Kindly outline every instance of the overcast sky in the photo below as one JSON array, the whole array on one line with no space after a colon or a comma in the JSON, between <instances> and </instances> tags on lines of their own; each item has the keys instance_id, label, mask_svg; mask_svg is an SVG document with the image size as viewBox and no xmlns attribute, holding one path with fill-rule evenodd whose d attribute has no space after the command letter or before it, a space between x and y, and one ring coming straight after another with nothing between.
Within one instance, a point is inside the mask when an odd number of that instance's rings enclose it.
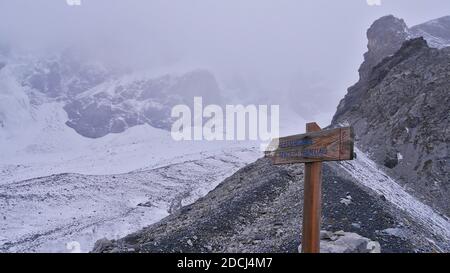
<instances>
[{"instance_id":1,"label":"overcast sky","mask_svg":"<svg viewBox=\"0 0 450 273\"><path fill-rule=\"evenodd\" d=\"M232 86L234 81L243 82L253 90L260 88L262 93L295 90L294 94L311 101L311 109L304 109L305 118L312 118L320 111L319 122L328 123L340 98L346 93L346 88L357 81L357 71L366 50L366 31L373 21L384 15L391 14L404 19L409 26L450 14L450 0L290 0L81 0L81 6L70 6L63 0L0 0L0 44L8 44L16 48L31 50L53 50L70 46L103 60L139 69L183 65L212 68L221 80Z\"/></svg>"}]
</instances>

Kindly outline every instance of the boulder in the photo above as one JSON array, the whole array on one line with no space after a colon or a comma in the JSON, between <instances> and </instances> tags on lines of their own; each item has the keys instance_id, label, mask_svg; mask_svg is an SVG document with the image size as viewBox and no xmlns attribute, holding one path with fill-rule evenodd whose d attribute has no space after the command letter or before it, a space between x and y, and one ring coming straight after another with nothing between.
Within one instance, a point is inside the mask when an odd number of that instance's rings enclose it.
<instances>
[{"instance_id":1,"label":"boulder","mask_svg":"<svg viewBox=\"0 0 450 273\"><path fill-rule=\"evenodd\" d=\"M341 231L334 232L326 231L321 231L320 238L321 239L320 246L320 252L323 253L381 253L381 248L379 243L371 240L360 235L359 234ZM301 244L299 247L299 252L301 252Z\"/></svg>"},{"instance_id":2,"label":"boulder","mask_svg":"<svg viewBox=\"0 0 450 273\"><path fill-rule=\"evenodd\" d=\"M107 250L111 250L111 249L113 246L113 242L105 238L104 238L97 240L94 245L94 247L92 251L94 253L99 253L103 252Z\"/></svg>"}]
</instances>

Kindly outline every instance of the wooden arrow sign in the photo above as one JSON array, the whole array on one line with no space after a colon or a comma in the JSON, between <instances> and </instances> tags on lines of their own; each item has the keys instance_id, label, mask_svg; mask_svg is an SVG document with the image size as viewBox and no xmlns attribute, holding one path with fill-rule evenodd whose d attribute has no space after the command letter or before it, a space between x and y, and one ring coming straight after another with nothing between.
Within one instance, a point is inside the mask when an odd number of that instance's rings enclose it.
<instances>
[{"instance_id":1,"label":"wooden arrow sign","mask_svg":"<svg viewBox=\"0 0 450 273\"><path fill-rule=\"evenodd\" d=\"M274 164L305 163L304 184L303 218L302 235L302 253L320 253L320 239L321 199L322 169L322 161L333 161L352 160L354 156L353 148L354 144L354 138L353 131L351 127L323 130L315 123L308 123L306 126L306 134L297 135L276 139L270 143L266 151L266 156L272 159Z\"/></svg>"},{"instance_id":2,"label":"wooden arrow sign","mask_svg":"<svg viewBox=\"0 0 450 273\"><path fill-rule=\"evenodd\" d=\"M266 157L272 158L274 164L304 163L313 162L331 161L352 160L354 155L353 149L354 141L353 131L351 127L346 127L307 133L303 134L290 136L272 140L265 153Z\"/></svg>"}]
</instances>

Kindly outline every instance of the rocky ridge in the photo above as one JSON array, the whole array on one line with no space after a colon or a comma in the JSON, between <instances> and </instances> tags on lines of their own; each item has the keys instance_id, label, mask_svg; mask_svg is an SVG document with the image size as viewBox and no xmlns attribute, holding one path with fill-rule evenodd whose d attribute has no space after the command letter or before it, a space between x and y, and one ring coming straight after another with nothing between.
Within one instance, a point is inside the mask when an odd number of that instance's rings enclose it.
<instances>
[{"instance_id":1,"label":"rocky ridge","mask_svg":"<svg viewBox=\"0 0 450 273\"><path fill-rule=\"evenodd\" d=\"M382 32L378 33L379 38L371 42L371 38L379 29L382 24L394 24L398 31L404 27L403 21L387 17L376 22L369 31L369 52L365 54L366 59L360 70L361 74L360 82L349 88L348 93L340 103L332 123L334 127L344 124L353 126L357 137L358 146L368 153L374 161L383 166L388 173L393 176L412 193L428 204L445 214L450 215L450 206L448 201L450 197L449 139L449 122L450 102L448 97L450 69L450 46L439 49L430 47L424 38L415 38L402 43L398 50L391 54L405 35L401 33L394 39L383 40L385 44L376 42L384 36ZM380 62L370 68L377 58Z\"/></svg>"}]
</instances>

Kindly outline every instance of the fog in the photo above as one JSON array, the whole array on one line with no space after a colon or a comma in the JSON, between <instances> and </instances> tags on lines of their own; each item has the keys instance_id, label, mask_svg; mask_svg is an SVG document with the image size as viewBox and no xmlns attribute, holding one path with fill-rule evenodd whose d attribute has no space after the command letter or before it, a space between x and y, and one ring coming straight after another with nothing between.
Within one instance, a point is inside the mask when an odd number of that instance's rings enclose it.
<instances>
[{"instance_id":1,"label":"fog","mask_svg":"<svg viewBox=\"0 0 450 273\"><path fill-rule=\"evenodd\" d=\"M324 125L329 123L339 101L346 94L346 89L358 79L357 70L363 59L362 55L366 50L366 31L373 21L384 15L391 14L404 19L409 26L450 14L449 0L381 0L381 5L369 5L366 0L312 0L308 1L292 0L144 0L81 0L81 6L70 6L63 0L0 0L0 44L14 49L39 53L57 52L68 47L93 59L116 66L138 70L182 66L210 68L225 87L241 89L248 93L246 103L257 103L264 101L271 103L282 103L290 101L292 97L301 102L296 110L304 119L315 120Z\"/></svg>"}]
</instances>

